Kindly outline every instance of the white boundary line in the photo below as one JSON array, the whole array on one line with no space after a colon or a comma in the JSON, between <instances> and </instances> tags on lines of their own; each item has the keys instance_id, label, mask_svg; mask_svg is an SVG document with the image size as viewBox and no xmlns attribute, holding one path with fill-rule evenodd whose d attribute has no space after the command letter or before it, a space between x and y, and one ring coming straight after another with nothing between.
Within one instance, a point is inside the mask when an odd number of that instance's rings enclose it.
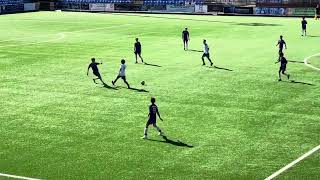
<instances>
[{"instance_id":1,"label":"white boundary line","mask_svg":"<svg viewBox=\"0 0 320 180\"><path fill-rule=\"evenodd\" d=\"M13 175L0 173L0 176L5 177L13 178L17 179L30 180L41 180L39 179L34 178L19 176Z\"/></svg>"},{"instance_id":2,"label":"white boundary line","mask_svg":"<svg viewBox=\"0 0 320 180\"><path fill-rule=\"evenodd\" d=\"M309 151L301 156L297 159L293 161L289 164L279 170L270 176L265 179L266 180L271 180L278 176L279 175L293 166L301 161L314 153L320 149L320 145L318 145L318 146Z\"/></svg>"},{"instance_id":3,"label":"white boundary line","mask_svg":"<svg viewBox=\"0 0 320 180\"><path fill-rule=\"evenodd\" d=\"M315 54L311 56L305 58L304 60L304 64L309 67L313 69L318 70L320 71L320 68L315 67L309 64L308 61L309 59L315 56L316 56L320 55L320 53L316 53L318 54Z\"/></svg>"}]
</instances>

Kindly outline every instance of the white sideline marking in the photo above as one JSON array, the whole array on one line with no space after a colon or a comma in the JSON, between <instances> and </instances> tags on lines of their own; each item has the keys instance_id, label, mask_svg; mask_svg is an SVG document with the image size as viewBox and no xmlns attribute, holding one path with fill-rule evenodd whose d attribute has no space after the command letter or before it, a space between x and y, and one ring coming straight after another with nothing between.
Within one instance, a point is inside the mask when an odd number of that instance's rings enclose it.
<instances>
[{"instance_id":1,"label":"white sideline marking","mask_svg":"<svg viewBox=\"0 0 320 180\"><path fill-rule=\"evenodd\" d=\"M320 55L320 53L316 54L315 54L311 56L305 58L304 60L304 64L307 66L316 70L319 70L320 72L320 68L315 67L308 63L308 60L313 57L316 56Z\"/></svg>"},{"instance_id":2,"label":"white sideline marking","mask_svg":"<svg viewBox=\"0 0 320 180\"><path fill-rule=\"evenodd\" d=\"M0 173L0 176L5 177L13 178L17 179L30 180L41 180L39 179L34 178L19 176L6 174Z\"/></svg>"},{"instance_id":3,"label":"white sideline marking","mask_svg":"<svg viewBox=\"0 0 320 180\"><path fill-rule=\"evenodd\" d=\"M318 145L318 146L314 148L308 152L301 156L297 159L293 161L289 164L279 170L270 176L265 179L266 180L271 180L279 175L293 166L301 161L314 153L320 149L320 145Z\"/></svg>"}]
</instances>

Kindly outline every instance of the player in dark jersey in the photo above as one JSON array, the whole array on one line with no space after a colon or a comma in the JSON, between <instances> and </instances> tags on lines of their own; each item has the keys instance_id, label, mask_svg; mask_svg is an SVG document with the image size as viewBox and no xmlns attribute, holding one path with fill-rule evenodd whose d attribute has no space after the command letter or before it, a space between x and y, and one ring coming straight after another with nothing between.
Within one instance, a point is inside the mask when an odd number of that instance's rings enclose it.
<instances>
[{"instance_id":1,"label":"player in dark jersey","mask_svg":"<svg viewBox=\"0 0 320 180\"><path fill-rule=\"evenodd\" d=\"M316 12L315 19L318 20L320 16L320 5L318 4L317 3Z\"/></svg>"},{"instance_id":2,"label":"player in dark jersey","mask_svg":"<svg viewBox=\"0 0 320 180\"><path fill-rule=\"evenodd\" d=\"M305 17L303 17L301 22L302 28L302 36L307 36L307 31L306 33L307 25L307 20L306 22Z\"/></svg>"},{"instance_id":3,"label":"player in dark jersey","mask_svg":"<svg viewBox=\"0 0 320 180\"><path fill-rule=\"evenodd\" d=\"M138 63L137 58L139 56L143 64L143 58L141 56L141 44L138 39L137 37L136 40L136 41L134 45L134 50L136 61L136 63Z\"/></svg>"},{"instance_id":4,"label":"player in dark jersey","mask_svg":"<svg viewBox=\"0 0 320 180\"><path fill-rule=\"evenodd\" d=\"M146 139L148 138L147 135L149 125L153 125L157 130L160 133L158 134L162 136L164 135L160 128L157 126L156 122L157 114L159 117L159 119L163 121L163 120L160 115L157 105L155 104L156 100L153 96L151 99L151 105L149 107L149 112L148 116L149 118L146 124L146 126L144 130L144 136L141 138Z\"/></svg>"},{"instance_id":5,"label":"player in dark jersey","mask_svg":"<svg viewBox=\"0 0 320 180\"><path fill-rule=\"evenodd\" d=\"M286 75L288 79L290 79L290 75L286 73L286 70L287 62L286 58L285 58L283 53L280 53L280 57L278 62L280 62L280 66L278 74L279 74L279 81L282 81L281 76L281 74Z\"/></svg>"},{"instance_id":6,"label":"player in dark jersey","mask_svg":"<svg viewBox=\"0 0 320 180\"><path fill-rule=\"evenodd\" d=\"M280 39L279 41L278 39L278 42L276 46L279 46L279 50L278 54L279 52L279 56L278 60L280 60L280 54L283 53L283 48L285 47L286 50L287 48L286 42L283 40L283 36L281 34Z\"/></svg>"},{"instance_id":7,"label":"player in dark jersey","mask_svg":"<svg viewBox=\"0 0 320 180\"><path fill-rule=\"evenodd\" d=\"M93 61L89 64L87 72L87 77L88 75L90 67L91 68L93 72L94 75L98 77L93 79L94 83L98 84L96 82L97 78L98 79L105 85L105 82L103 81L101 76L99 72L98 65L102 64L103 63L99 63L95 61L95 58L92 58L91 61Z\"/></svg>"},{"instance_id":8,"label":"player in dark jersey","mask_svg":"<svg viewBox=\"0 0 320 180\"><path fill-rule=\"evenodd\" d=\"M188 41L190 40L189 35L189 33L187 27L186 27L184 31L182 33L182 38L184 46L184 50L188 50Z\"/></svg>"}]
</instances>

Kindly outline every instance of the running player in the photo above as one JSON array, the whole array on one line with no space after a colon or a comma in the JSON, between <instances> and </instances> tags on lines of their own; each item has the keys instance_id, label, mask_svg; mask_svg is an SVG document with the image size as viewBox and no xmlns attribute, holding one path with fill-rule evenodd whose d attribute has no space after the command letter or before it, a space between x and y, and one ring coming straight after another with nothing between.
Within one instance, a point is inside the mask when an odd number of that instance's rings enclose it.
<instances>
[{"instance_id":1,"label":"running player","mask_svg":"<svg viewBox=\"0 0 320 180\"><path fill-rule=\"evenodd\" d=\"M301 22L302 28L302 36L307 36L306 27L307 29L307 20L306 22L305 17L303 17Z\"/></svg>"},{"instance_id":2,"label":"running player","mask_svg":"<svg viewBox=\"0 0 320 180\"><path fill-rule=\"evenodd\" d=\"M95 58L92 58L91 61L93 61L89 64L87 72L87 77L88 75L90 67L91 68L93 72L94 75L98 77L97 78L93 78L94 83L97 84L96 81L98 79L105 85L104 81L103 81L101 76L99 72L98 65L102 64L103 63L99 63L95 61Z\"/></svg>"},{"instance_id":3,"label":"running player","mask_svg":"<svg viewBox=\"0 0 320 180\"><path fill-rule=\"evenodd\" d=\"M189 35L188 28L186 27L182 33L182 38L184 46L184 50L188 50L188 41L190 40Z\"/></svg>"},{"instance_id":4,"label":"running player","mask_svg":"<svg viewBox=\"0 0 320 180\"><path fill-rule=\"evenodd\" d=\"M210 58L209 49L209 47L207 43L206 44L206 40L203 40L204 48L204 52L202 56L203 65L205 65L204 58L205 57L208 59L211 64L212 67L213 63Z\"/></svg>"},{"instance_id":5,"label":"running player","mask_svg":"<svg viewBox=\"0 0 320 180\"><path fill-rule=\"evenodd\" d=\"M149 112L148 116L149 118L146 124L146 126L144 130L144 136L141 138L145 139L149 138L147 137L148 129L149 125L153 125L159 133L159 135L164 136L163 132L161 130L157 125L156 122L157 116L157 114L159 118L162 122L163 120L160 115L157 105L155 104L156 100L153 96L151 99L151 105L149 107Z\"/></svg>"},{"instance_id":6,"label":"running player","mask_svg":"<svg viewBox=\"0 0 320 180\"><path fill-rule=\"evenodd\" d=\"M290 77L290 75L286 73L286 68L287 62L286 58L285 58L283 53L280 53L280 57L278 63L279 61L281 65L280 66L278 74L279 74L279 81L282 81L281 76L281 74L286 75L289 81Z\"/></svg>"},{"instance_id":7,"label":"running player","mask_svg":"<svg viewBox=\"0 0 320 180\"><path fill-rule=\"evenodd\" d=\"M123 59L122 58L121 63L119 73L115 80L113 81L112 82L113 85L115 85L115 84L119 78L122 78L125 84L127 85L128 89L130 89L130 86L126 80L126 74L125 76L126 72L125 74L126 69L125 60Z\"/></svg>"},{"instance_id":8,"label":"running player","mask_svg":"<svg viewBox=\"0 0 320 180\"><path fill-rule=\"evenodd\" d=\"M134 50L136 61L136 63L138 63L137 59L138 55L140 59L141 59L141 60L143 64L143 58L141 56L141 44L138 39L137 37L136 40L136 41L134 45Z\"/></svg>"}]
</instances>

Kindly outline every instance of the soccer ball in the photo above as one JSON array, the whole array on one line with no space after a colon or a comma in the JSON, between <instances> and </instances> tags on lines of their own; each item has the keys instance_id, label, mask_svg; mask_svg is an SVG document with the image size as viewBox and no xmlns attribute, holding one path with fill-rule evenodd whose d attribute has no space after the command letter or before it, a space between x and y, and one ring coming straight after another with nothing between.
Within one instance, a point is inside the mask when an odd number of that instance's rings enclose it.
<instances>
[{"instance_id":1,"label":"soccer ball","mask_svg":"<svg viewBox=\"0 0 320 180\"><path fill-rule=\"evenodd\" d=\"M145 85L145 81L141 81L141 85Z\"/></svg>"}]
</instances>

